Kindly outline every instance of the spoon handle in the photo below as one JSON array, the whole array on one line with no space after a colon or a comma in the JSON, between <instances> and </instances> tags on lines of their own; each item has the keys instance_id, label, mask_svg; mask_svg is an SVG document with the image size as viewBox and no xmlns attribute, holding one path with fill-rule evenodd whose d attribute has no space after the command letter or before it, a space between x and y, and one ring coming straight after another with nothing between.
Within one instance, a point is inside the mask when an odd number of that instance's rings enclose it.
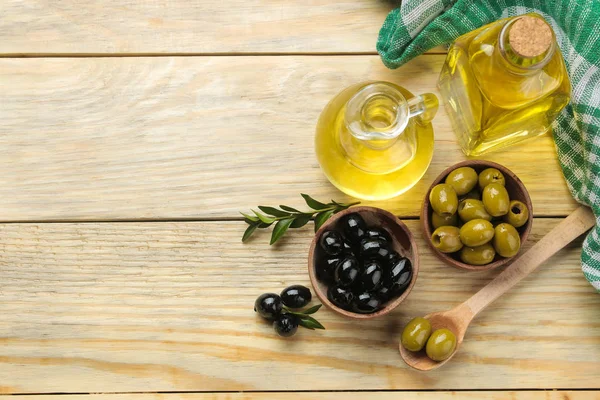
<instances>
[{"instance_id":1,"label":"spoon handle","mask_svg":"<svg viewBox=\"0 0 600 400\"><path fill-rule=\"evenodd\" d=\"M595 225L595 216L588 207L581 206L556 226L530 249L509 266L492 281L462 304L470 309L471 318L478 314L482 310L532 272L545 261L561 249Z\"/></svg>"}]
</instances>

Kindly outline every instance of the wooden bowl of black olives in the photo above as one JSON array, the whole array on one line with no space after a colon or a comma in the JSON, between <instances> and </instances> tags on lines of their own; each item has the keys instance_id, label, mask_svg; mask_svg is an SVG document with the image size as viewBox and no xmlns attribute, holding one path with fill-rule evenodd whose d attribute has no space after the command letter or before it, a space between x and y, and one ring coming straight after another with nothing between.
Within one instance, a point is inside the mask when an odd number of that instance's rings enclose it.
<instances>
[{"instance_id":1,"label":"wooden bowl of black olives","mask_svg":"<svg viewBox=\"0 0 600 400\"><path fill-rule=\"evenodd\" d=\"M527 239L531 229L533 220L533 212L531 200L525 185L512 171L497 163L481 160L467 160L446 169L433 182L425 197L421 212L422 229L426 240L438 258L454 267L467 270L488 270L508 264L515 259L522 245Z\"/></svg>"},{"instance_id":2,"label":"wooden bowl of black olives","mask_svg":"<svg viewBox=\"0 0 600 400\"><path fill-rule=\"evenodd\" d=\"M395 215L378 208L362 206L348 209L334 215L316 232L309 251L308 267L310 279L315 292L322 303L339 314L356 319L369 319L387 314L397 307L408 295L416 282L419 266L419 259L416 244L410 231Z\"/></svg>"}]
</instances>

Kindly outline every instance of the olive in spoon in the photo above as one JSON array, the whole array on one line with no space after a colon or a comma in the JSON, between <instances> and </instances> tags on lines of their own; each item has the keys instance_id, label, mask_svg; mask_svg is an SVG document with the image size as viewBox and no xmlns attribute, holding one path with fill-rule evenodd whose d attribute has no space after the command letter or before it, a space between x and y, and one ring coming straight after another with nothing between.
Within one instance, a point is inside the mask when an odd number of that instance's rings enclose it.
<instances>
[{"instance_id":1,"label":"olive in spoon","mask_svg":"<svg viewBox=\"0 0 600 400\"><path fill-rule=\"evenodd\" d=\"M400 344L400 353L407 365L418 370L426 371L438 368L446 363L455 355L463 341L467 328L474 317L499 297L536 269L541 264L568 244L594 226L596 221L593 212L587 207L581 206L555 227L531 248L509 266L493 280L467 300L451 310L428 314L425 318L429 320L433 331L442 328L447 328L455 334L457 341L454 352L446 359L440 362L431 360L424 351L412 352L406 349Z\"/></svg>"}]
</instances>

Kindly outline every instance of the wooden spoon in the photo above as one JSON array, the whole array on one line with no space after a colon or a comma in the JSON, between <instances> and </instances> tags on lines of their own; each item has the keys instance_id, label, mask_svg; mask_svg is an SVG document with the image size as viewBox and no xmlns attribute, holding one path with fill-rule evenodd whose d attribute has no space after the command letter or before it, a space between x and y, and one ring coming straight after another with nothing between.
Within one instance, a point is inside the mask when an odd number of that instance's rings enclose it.
<instances>
[{"instance_id":1,"label":"wooden spoon","mask_svg":"<svg viewBox=\"0 0 600 400\"><path fill-rule=\"evenodd\" d=\"M451 310L429 314L424 317L431 322L432 330L443 328L449 329L456 335L457 343L455 350L447 359L441 362L437 362L428 358L424 350L417 352L408 351L400 344L400 353L405 362L410 366L418 370L426 371L438 368L448 362L456 353L463 341L467 328L474 317L499 297L536 269L542 263L568 244L594 226L596 221L593 213L589 208L581 206L554 228L530 249L509 266L493 280L467 300Z\"/></svg>"}]
</instances>

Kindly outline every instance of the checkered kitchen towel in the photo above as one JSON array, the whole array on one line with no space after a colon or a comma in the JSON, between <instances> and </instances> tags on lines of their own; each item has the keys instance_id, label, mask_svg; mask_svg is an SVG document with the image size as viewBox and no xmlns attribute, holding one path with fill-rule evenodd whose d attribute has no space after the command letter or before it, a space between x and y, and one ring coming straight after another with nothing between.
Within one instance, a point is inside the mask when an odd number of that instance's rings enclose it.
<instances>
[{"instance_id":1,"label":"checkered kitchen towel","mask_svg":"<svg viewBox=\"0 0 600 400\"><path fill-rule=\"evenodd\" d=\"M566 62L572 85L572 101L563 111L553 125L553 131L560 163L570 191L576 200L593 208L598 224L585 239L581 257L583 273L595 288L600 292L600 0L404 0L400 7L389 14L380 31L377 48L385 65L390 68L396 68L418 55L440 44L448 44L461 35L498 19L533 12L541 14L552 26Z\"/></svg>"}]
</instances>

